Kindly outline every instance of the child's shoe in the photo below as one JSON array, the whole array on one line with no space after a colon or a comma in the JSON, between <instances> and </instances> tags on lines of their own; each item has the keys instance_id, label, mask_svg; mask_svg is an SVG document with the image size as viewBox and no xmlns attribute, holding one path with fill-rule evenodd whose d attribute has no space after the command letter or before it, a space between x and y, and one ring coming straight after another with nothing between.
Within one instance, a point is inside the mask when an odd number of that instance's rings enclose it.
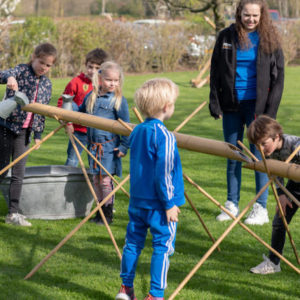
<instances>
[{"instance_id":1,"label":"child's shoe","mask_svg":"<svg viewBox=\"0 0 300 300\"><path fill-rule=\"evenodd\" d=\"M153 296L149 293L145 299L143 300L164 300L164 298L162 297L155 297Z\"/></svg>"},{"instance_id":2,"label":"child's shoe","mask_svg":"<svg viewBox=\"0 0 300 300\"><path fill-rule=\"evenodd\" d=\"M245 224L252 225L262 225L269 222L268 212L267 209L258 203L254 203L253 208L249 215L244 222Z\"/></svg>"},{"instance_id":3,"label":"child's shoe","mask_svg":"<svg viewBox=\"0 0 300 300\"><path fill-rule=\"evenodd\" d=\"M134 294L134 288L132 287L128 287L122 284L118 294L116 295L115 300L137 300L137 299Z\"/></svg>"},{"instance_id":4,"label":"child's shoe","mask_svg":"<svg viewBox=\"0 0 300 300\"><path fill-rule=\"evenodd\" d=\"M264 254L263 257L264 261L255 267L251 268L250 271L251 272L257 274L264 274L262 275L275 273L281 271L280 264L276 265L267 257Z\"/></svg>"},{"instance_id":5,"label":"child's shoe","mask_svg":"<svg viewBox=\"0 0 300 300\"><path fill-rule=\"evenodd\" d=\"M226 201L225 203L225 207L230 213L236 217L238 216L239 212L239 210L232 201ZM217 221L223 221L232 220L232 219L226 212L222 211L216 218Z\"/></svg>"}]
</instances>

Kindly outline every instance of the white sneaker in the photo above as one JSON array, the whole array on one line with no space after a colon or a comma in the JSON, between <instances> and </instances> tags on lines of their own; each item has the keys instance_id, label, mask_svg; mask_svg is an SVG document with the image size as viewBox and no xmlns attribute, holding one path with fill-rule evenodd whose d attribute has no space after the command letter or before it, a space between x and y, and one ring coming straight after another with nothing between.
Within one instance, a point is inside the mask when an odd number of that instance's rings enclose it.
<instances>
[{"instance_id":1,"label":"white sneaker","mask_svg":"<svg viewBox=\"0 0 300 300\"><path fill-rule=\"evenodd\" d=\"M255 267L251 268L250 271L251 272L257 274L264 274L262 275L275 273L281 271L280 264L276 265L267 257L263 254L263 257L264 261Z\"/></svg>"},{"instance_id":2,"label":"white sneaker","mask_svg":"<svg viewBox=\"0 0 300 300\"><path fill-rule=\"evenodd\" d=\"M235 217L237 217L239 213L239 210L232 201L226 201L225 204L225 208L231 212ZM232 219L226 212L222 211L216 218L217 221L221 221L232 220Z\"/></svg>"},{"instance_id":3,"label":"white sneaker","mask_svg":"<svg viewBox=\"0 0 300 300\"><path fill-rule=\"evenodd\" d=\"M24 215L17 213L13 213L6 216L5 223L10 224L22 226L32 226L32 224L26 220L25 221L26 217Z\"/></svg>"},{"instance_id":4,"label":"white sneaker","mask_svg":"<svg viewBox=\"0 0 300 300\"><path fill-rule=\"evenodd\" d=\"M262 207L259 203L255 203L253 206L252 210L249 215L244 222L245 224L252 225L262 225L269 222L268 212L267 209Z\"/></svg>"}]
</instances>

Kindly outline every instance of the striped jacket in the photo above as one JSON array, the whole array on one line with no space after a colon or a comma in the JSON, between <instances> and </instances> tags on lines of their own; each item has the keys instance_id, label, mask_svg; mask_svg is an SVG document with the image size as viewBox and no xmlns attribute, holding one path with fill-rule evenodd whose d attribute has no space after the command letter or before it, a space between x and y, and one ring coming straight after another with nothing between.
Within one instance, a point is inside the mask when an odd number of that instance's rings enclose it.
<instances>
[{"instance_id":1,"label":"striped jacket","mask_svg":"<svg viewBox=\"0 0 300 300\"><path fill-rule=\"evenodd\" d=\"M184 196L184 188L181 163L176 141L175 137L172 133L168 131L164 124L158 119L148 118L142 123L135 127L130 136L130 206L148 209L166 210L172 208L174 205L179 206L183 205L185 201Z\"/></svg>"}]
</instances>

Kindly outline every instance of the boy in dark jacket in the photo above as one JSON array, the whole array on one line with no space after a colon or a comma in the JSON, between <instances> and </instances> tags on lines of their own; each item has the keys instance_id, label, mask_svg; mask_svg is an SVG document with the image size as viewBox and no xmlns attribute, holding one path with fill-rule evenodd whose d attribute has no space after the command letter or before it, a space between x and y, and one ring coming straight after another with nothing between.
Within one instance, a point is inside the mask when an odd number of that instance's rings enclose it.
<instances>
[{"instance_id":1,"label":"boy in dark jacket","mask_svg":"<svg viewBox=\"0 0 300 300\"><path fill-rule=\"evenodd\" d=\"M277 121L267 116L261 115L254 121L250 125L247 133L249 141L252 143L261 145L264 154L269 158L284 161L289 157L300 144L300 137L284 134L280 125ZM272 229L272 237L271 246L281 254L282 254L285 242L285 238L286 230L278 209L278 206L273 220ZM257 266L250 269L251 273L262 274L269 274L281 271L280 266L280 259L271 250L269 253L269 258L263 255L264 261ZM288 225L298 209L298 205L288 198L280 188L277 188L280 203L286 218ZM297 199L300 200L300 183L292 180L288 180L286 187L289 192ZM300 151L298 151L291 161L293 163L300 164ZM283 178L280 179L283 185Z\"/></svg>"}]
</instances>

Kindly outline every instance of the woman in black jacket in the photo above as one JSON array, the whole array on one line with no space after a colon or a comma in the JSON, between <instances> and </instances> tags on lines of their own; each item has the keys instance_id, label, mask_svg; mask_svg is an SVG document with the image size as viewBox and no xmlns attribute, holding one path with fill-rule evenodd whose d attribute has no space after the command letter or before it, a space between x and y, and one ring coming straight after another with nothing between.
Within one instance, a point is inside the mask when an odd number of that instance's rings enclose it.
<instances>
[{"instance_id":1,"label":"woman in black jacket","mask_svg":"<svg viewBox=\"0 0 300 300\"><path fill-rule=\"evenodd\" d=\"M266 114L275 119L283 91L284 75L284 58L280 43L279 35L270 18L266 1L262 0L241 0L237 6L236 15L236 23L223 30L219 33L213 53L211 64L210 93L210 113L216 119L223 119L223 132L225 141L237 146L237 140L243 141L244 125L248 127L258 114ZM233 160L228 160L227 167L227 199L225 206L233 215L238 216L238 205L240 198L241 174L241 163ZM245 223L261 225L269 221L266 207L268 194L267 189L258 199ZM255 172L257 194L269 179L265 173ZM216 219L220 221L230 220L230 216L223 212ZM252 153L260 159L260 154L252 143L250 147Z\"/></svg>"}]
</instances>

